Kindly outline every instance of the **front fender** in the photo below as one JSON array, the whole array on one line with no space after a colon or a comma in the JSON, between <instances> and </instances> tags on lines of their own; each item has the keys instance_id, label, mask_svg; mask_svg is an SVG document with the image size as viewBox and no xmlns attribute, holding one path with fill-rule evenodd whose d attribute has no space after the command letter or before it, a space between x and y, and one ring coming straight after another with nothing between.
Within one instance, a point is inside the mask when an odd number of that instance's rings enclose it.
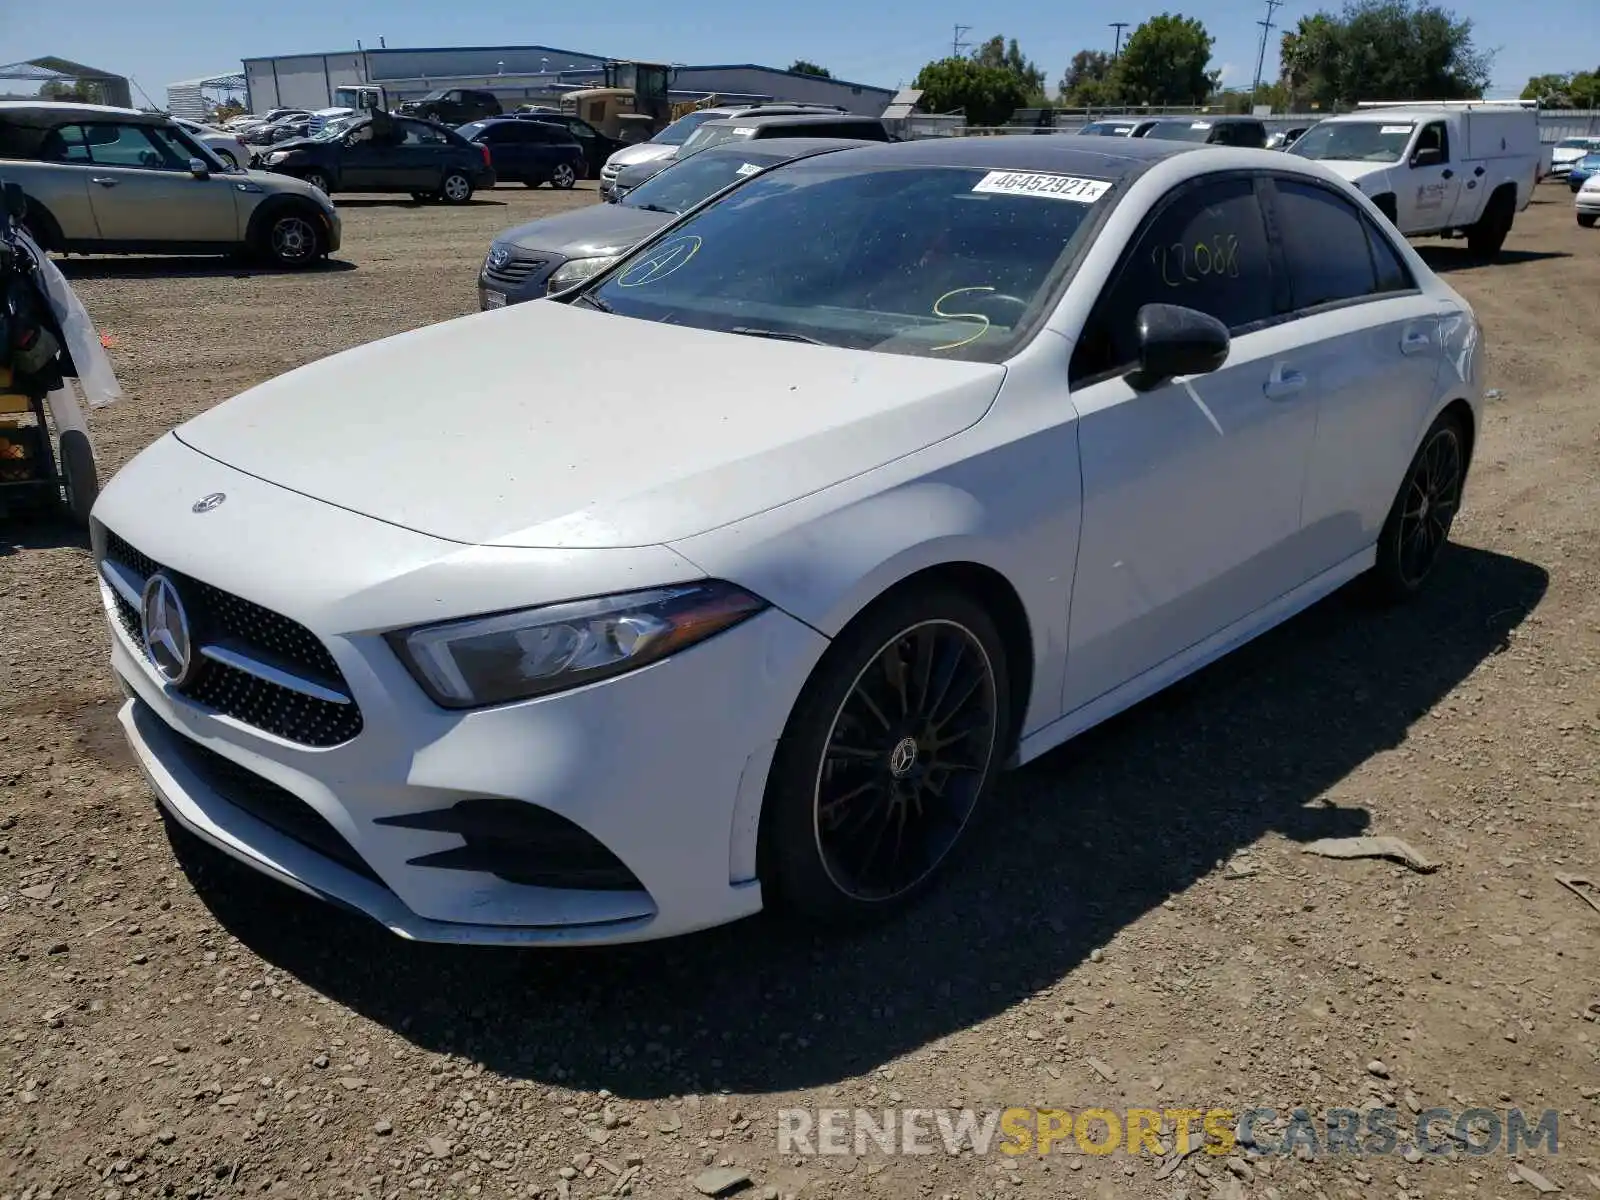
<instances>
[{"instance_id":1,"label":"front fender","mask_svg":"<svg viewBox=\"0 0 1600 1200\"><path fill-rule=\"evenodd\" d=\"M922 452L881 471L727 527L671 544L705 573L746 587L831 639L879 597L913 575L934 568L971 564L996 574L1014 591L1026 618L1033 656L1031 694L1024 720L1028 729L1058 714L1068 613L1081 513L1081 484L1075 423L1069 421L1020 439L999 438L984 447L973 447L966 436Z\"/></svg>"}]
</instances>

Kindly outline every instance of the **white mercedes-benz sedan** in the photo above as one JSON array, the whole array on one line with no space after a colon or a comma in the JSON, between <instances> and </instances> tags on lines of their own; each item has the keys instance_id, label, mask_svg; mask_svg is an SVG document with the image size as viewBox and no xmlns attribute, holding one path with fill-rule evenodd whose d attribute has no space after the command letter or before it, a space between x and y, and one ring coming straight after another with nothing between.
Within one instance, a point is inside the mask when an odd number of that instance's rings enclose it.
<instances>
[{"instance_id":1,"label":"white mercedes-benz sedan","mask_svg":"<svg viewBox=\"0 0 1600 1200\"><path fill-rule=\"evenodd\" d=\"M1003 768L1026 762L1271 628L1356 577L1398 600L1430 579L1459 503L1481 416L1481 353L1476 318L1368 201L1314 161L1263 151L1066 136L922 141L861 148L754 172L570 292L396 336L298 369L217 407L148 447L104 489L92 523L127 737L173 821L258 870L417 939L526 945L613 942L681 934L771 908L816 925L859 922L921 892L956 851Z\"/></svg>"}]
</instances>

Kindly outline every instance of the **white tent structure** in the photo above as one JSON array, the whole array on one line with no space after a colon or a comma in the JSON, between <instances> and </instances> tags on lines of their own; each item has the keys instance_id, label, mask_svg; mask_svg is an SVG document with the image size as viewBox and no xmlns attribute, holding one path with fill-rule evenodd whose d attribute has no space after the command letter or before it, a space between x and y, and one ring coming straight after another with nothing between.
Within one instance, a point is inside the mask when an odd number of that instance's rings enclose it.
<instances>
[{"instance_id":1,"label":"white tent structure","mask_svg":"<svg viewBox=\"0 0 1600 1200\"><path fill-rule=\"evenodd\" d=\"M173 115L196 121L207 120L216 103L207 92L222 93L231 98L242 98L246 85L245 76L238 71L167 85L167 111Z\"/></svg>"}]
</instances>

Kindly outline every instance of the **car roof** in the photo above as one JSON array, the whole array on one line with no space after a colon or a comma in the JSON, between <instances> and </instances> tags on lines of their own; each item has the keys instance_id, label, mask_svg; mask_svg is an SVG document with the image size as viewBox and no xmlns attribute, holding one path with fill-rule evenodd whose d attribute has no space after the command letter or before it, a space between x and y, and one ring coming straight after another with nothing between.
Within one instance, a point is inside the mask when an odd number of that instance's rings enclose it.
<instances>
[{"instance_id":1,"label":"car roof","mask_svg":"<svg viewBox=\"0 0 1600 1200\"><path fill-rule=\"evenodd\" d=\"M136 121L154 124L166 124L169 119L166 114L142 112L134 109L93 104L82 102L23 100L19 101L0 101L0 119L12 124L50 127L75 118L115 117L125 121Z\"/></svg>"},{"instance_id":2,"label":"car roof","mask_svg":"<svg viewBox=\"0 0 1600 1200\"><path fill-rule=\"evenodd\" d=\"M736 124L741 127L787 126L801 124L818 124L859 123L867 121L877 121L877 118L839 112L825 112L760 115L724 119L705 122L706 126Z\"/></svg>"},{"instance_id":3,"label":"car roof","mask_svg":"<svg viewBox=\"0 0 1600 1200\"><path fill-rule=\"evenodd\" d=\"M841 106L820 103L789 101L755 102L743 105L722 105L694 111L725 117L745 115L758 116L765 112L774 115L805 115L812 112L840 114L845 113Z\"/></svg>"},{"instance_id":4,"label":"car roof","mask_svg":"<svg viewBox=\"0 0 1600 1200\"><path fill-rule=\"evenodd\" d=\"M851 162L866 168L881 166L944 166L1013 171L1034 171L1083 175L1113 181L1132 176L1169 157L1211 150L1191 143L1150 141L1142 139L1091 139L1064 132L1023 137L933 138L888 143L868 142L860 148L843 152ZM1284 156L1279 153L1262 151L1272 162Z\"/></svg>"},{"instance_id":5,"label":"car roof","mask_svg":"<svg viewBox=\"0 0 1600 1200\"><path fill-rule=\"evenodd\" d=\"M706 149L699 154L714 157L739 157L749 160L787 161L837 151L874 145L875 143L858 139L842 138L784 138L748 142L727 142ZM695 155L683 161L691 161L700 155Z\"/></svg>"},{"instance_id":6,"label":"car roof","mask_svg":"<svg viewBox=\"0 0 1600 1200\"><path fill-rule=\"evenodd\" d=\"M1247 115L1229 114L1208 115L1198 114L1190 116L1165 117L1156 119L1157 125L1182 125L1189 126L1202 123L1208 125L1231 124L1261 124L1261 118Z\"/></svg>"}]
</instances>

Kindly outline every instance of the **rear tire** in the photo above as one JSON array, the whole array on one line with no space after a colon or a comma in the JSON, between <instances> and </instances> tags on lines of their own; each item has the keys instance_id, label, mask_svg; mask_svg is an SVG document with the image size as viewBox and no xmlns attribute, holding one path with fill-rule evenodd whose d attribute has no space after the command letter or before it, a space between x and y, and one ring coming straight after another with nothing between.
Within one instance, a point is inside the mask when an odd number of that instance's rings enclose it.
<instances>
[{"instance_id":1,"label":"rear tire","mask_svg":"<svg viewBox=\"0 0 1600 1200\"><path fill-rule=\"evenodd\" d=\"M550 180L552 188L560 190L569 190L574 187L576 180L576 169L567 163L559 163L553 168Z\"/></svg>"},{"instance_id":2,"label":"rear tire","mask_svg":"<svg viewBox=\"0 0 1600 1200\"><path fill-rule=\"evenodd\" d=\"M223 163L231 169L238 170L239 164L235 156L229 151L225 149L220 149L215 152Z\"/></svg>"},{"instance_id":3,"label":"rear tire","mask_svg":"<svg viewBox=\"0 0 1600 1200\"><path fill-rule=\"evenodd\" d=\"M988 611L962 591L938 584L889 596L861 615L834 641L807 681L785 727L768 779L762 815L759 874L769 905L808 924L838 927L862 925L898 909L925 890L955 856L1005 756L1010 720L1005 646Z\"/></svg>"},{"instance_id":4,"label":"rear tire","mask_svg":"<svg viewBox=\"0 0 1600 1200\"><path fill-rule=\"evenodd\" d=\"M1422 589L1448 544L1448 535L1460 504L1467 463L1468 431L1459 416L1447 413L1438 418L1428 431L1406 472L1378 540L1376 562L1369 576L1372 593L1381 602L1396 603L1408 600Z\"/></svg>"},{"instance_id":5,"label":"rear tire","mask_svg":"<svg viewBox=\"0 0 1600 1200\"><path fill-rule=\"evenodd\" d=\"M1397 202L1394 194L1384 194L1374 198L1373 203L1390 223L1398 228L1397 207Z\"/></svg>"},{"instance_id":6,"label":"rear tire","mask_svg":"<svg viewBox=\"0 0 1600 1200\"><path fill-rule=\"evenodd\" d=\"M85 434L78 430L65 430L60 437L60 468L64 481L66 510L72 521L79 527L87 527L91 511L99 492L97 471L90 442Z\"/></svg>"},{"instance_id":7,"label":"rear tire","mask_svg":"<svg viewBox=\"0 0 1600 1200\"><path fill-rule=\"evenodd\" d=\"M466 204L471 200L474 190L471 180L465 173L458 171L451 171L444 176L441 182L440 196L445 203L456 205Z\"/></svg>"},{"instance_id":8,"label":"rear tire","mask_svg":"<svg viewBox=\"0 0 1600 1200\"><path fill-rule=\"evenodd\" d=\"M1499 253L1511 229L1514 217L1515 201L1509 193L1502 191L1491 197L1486 210L1475 224L1467 230L1468 249L1476 258L1491 259Z\"/></svg>"},{"instance_id":9,"label":"rear tire","mask_svg":"<svg viewBox=\"0 0 1600 1200\"><path fill-rule=\"evenodd\" d=\"M312 170L304 173L301 177L303 181L320 191L325 195L329 194L330 182L327 176L319 170Z\"/></svg>"}]
</instances>

